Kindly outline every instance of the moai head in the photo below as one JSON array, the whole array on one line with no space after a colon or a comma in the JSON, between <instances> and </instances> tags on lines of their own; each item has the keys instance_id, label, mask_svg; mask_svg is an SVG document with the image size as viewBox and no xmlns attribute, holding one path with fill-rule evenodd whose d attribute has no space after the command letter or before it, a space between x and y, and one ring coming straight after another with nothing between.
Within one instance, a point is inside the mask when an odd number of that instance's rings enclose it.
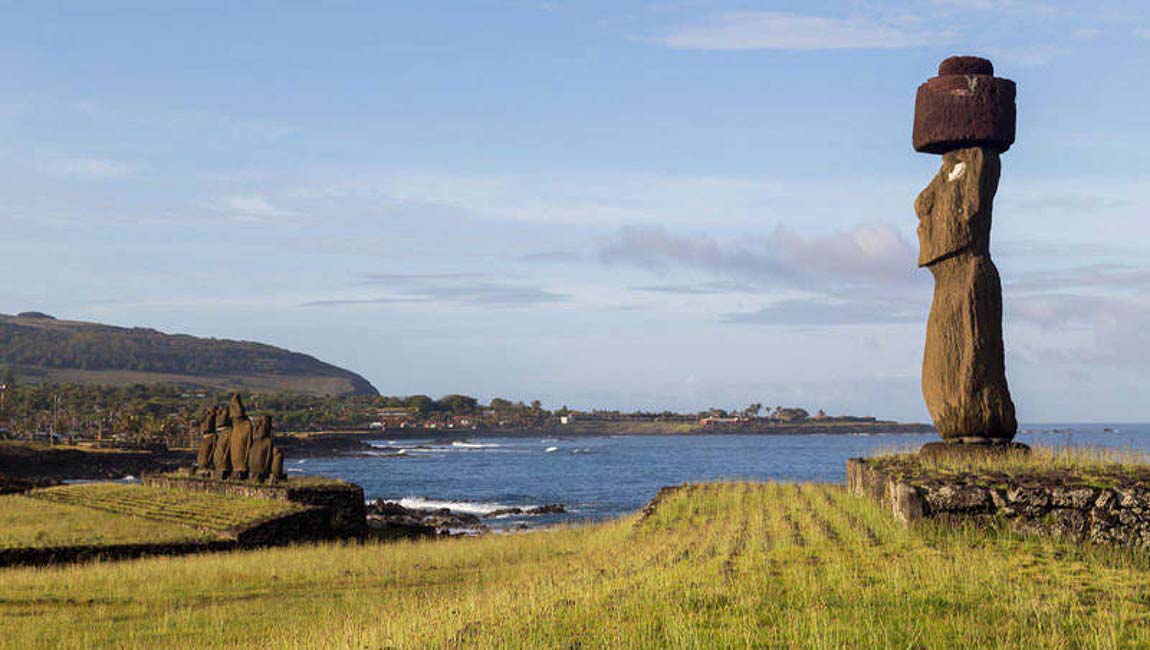
<instances>
[{"instance_id":1,"label":"moai head","mask_svg":"<svg viewBox=\"0 0 1150 650\"><path fill-rule=\"evenodd\" d=\"M231 420L228 409L225 407L220 406L215 409L215 427L218 431L226 428L230 428L231 424Z\"/></svg>"},{"instance_id":2,"label":"moai head","mask_svg":"<svg viewBox=\"0 0 1150 650\"><path fill-rule=\"evenodd\" d=\"M1015 84L1012 80L994 77L993 63L986 59L969 56L956 56L945 59L939 66L939 76L930 79L919 87L916 96L913 136L913 146L917 152L939 154L970 147L984 147L999 153L1007 151L1014 142L1016 125Z\"/></svg>"},{"instance_id":3,"label":"moai head","mask_svg":"<svg viewBox=\"0 0 1150 650\"><path fill-rule=\"evenodd\" d=\"M257 416L252 419L253 425L253 440L259 440L271 437L271 417L264 415L260 416Z\"/></svg>"},{"instance_id":4,"label":"moai head","mask_svg":"<svg viewBox=\"0 0 1150 650\"><path fill-rule=\"evenodd\" d=\"M200 417L199 422L199 430L202 435L207 435L216 431L215 412L215 407L208 406L204 411Z\"/></svg>"},{"instance_id":5,"label":"moai head","mask_svg":"<svg viewBox=\"0 0 1150 650\"><path fill-rule=\"evenodd\" d=\"M229 413L233 424L245 418L246 418L246 412L240 394L237 392L232 396L229 408Z\"/></svg>"}]
</instances>

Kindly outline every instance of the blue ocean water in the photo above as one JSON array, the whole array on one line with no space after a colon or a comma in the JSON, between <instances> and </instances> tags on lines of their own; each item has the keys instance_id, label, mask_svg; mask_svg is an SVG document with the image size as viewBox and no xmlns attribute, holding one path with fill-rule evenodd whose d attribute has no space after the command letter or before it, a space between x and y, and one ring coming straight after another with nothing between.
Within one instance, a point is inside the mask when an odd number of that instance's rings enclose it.
<instances>
[{"instance_id":1,"label":"blue ocean water","mask_svg":"<svg viewBox=\"0 0 1150 650\"><path fill-rule=\"evenodd\" d=\"M498 508L561 503L569 510L565 515L530 517L532 525L574 520L599 520L639 510L661 487L685 482L724 479L845 482L845 459L896 450L917 450L922 444L938 440L937 435L875 434L628 436L558 438L536 437L480 437L464 440L377 439L375 455L289 460L289 472L337 477L363 485L368 499L383 498L414 507L449 507L458 511L484 514ZM1150 451L1150 424L1069 424L1025 427L1016 439L1032 446L1092 446ZM517 517L495 520L497 526L517 523Z\"/></svg>"}]
</instances>

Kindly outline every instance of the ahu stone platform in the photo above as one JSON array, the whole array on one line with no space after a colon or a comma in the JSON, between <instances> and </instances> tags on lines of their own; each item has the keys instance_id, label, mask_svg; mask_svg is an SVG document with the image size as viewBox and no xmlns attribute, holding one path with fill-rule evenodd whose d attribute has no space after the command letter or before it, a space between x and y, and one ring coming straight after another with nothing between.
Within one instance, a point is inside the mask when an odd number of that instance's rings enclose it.
<instances>
[{"instance_id":1,"label":"ahu stone platform","mask_svg":"<svg viewBox=\"0 0 1150 650\"><path fill-rule=\"evenodd\" d=\"M1106 481L1091 483L1071 476L1044 476L1007 478L1000 475L988 481L943 474L909 479L883 468L875 459L855 458L847 460L847 484L851 493L871 498L890 510L897 519L908 524L923 520L1001 522L1019 532L1047 534L1080 540L1150 548L1150 482L1141 477L1124 480L1108 485Z\"/></svg>"},{"instance_id":2,"label":"ahu stone platform","mask_svg":"<svg viewBox=\"0 0 1150 650\"><path fill-rule=\"evenodd\" d=\"M361 536L366 531L366 506L363 488L356 484L330 479L307 478L290 480L275 484L264 484L171 474L143 476L141 480L143 485L174 489L215 493L257 498L276 499L319 508L324 513L320 528L313 534L331 537Z\"/></svg>"}]
</instances>

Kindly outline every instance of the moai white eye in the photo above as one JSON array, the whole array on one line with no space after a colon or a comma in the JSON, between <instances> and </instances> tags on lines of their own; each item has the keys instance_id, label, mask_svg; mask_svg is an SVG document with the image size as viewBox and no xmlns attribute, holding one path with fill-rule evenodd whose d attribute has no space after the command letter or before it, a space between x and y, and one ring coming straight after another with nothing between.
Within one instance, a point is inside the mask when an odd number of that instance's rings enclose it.
<instances>
[{"instance_id":1,"label":"moai white eye","mask_svg":"<svg viewBox=\"0 0 1150 650\"><path fill-rule=\"evenodd\" d=\"M948 176L948 182L952 182L957 180L961 178L965 172L966 166L966 162L959 162L950 172Z\"/></svg>"}]
</instances>

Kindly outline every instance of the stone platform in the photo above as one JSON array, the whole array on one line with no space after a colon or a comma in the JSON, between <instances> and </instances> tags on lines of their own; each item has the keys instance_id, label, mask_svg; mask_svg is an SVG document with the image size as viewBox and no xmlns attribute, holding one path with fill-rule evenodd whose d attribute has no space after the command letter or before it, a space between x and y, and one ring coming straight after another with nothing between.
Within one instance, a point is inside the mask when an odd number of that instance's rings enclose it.
<instances>
[{"instance_id":1,"label":"stone platform","mask_svg":"<svg viewBox=\"0 0 1150 650\"><path fill-rule=\"evenodd\" d=\"M945 474L906 477L881 467L875 459L855 458L847 460L847 482L850 493L868 497L889 508L897 519L909 525L921 520L1002 522L1019 532L1049 534L1083 540L1150 548L1150 482L1137 471L1111 480L1054 474L1012 477L1001 474L981 477Z\"/></svg>"},{"instance_id":2,"label":"stone platform","mask_svg":"<svg viewBox=\"0 0 1150 650\"><path fill-rule=\"evenodd\" d=\"M364 492L362 486L332 479L292 479L276 484L264 484L168 474L158 475L145 475L140 482L146 486L280 500L317 507L324 513L320 523L333 537L360 536L366 532L366 513Z\"/></svg>"}]
</instances>

